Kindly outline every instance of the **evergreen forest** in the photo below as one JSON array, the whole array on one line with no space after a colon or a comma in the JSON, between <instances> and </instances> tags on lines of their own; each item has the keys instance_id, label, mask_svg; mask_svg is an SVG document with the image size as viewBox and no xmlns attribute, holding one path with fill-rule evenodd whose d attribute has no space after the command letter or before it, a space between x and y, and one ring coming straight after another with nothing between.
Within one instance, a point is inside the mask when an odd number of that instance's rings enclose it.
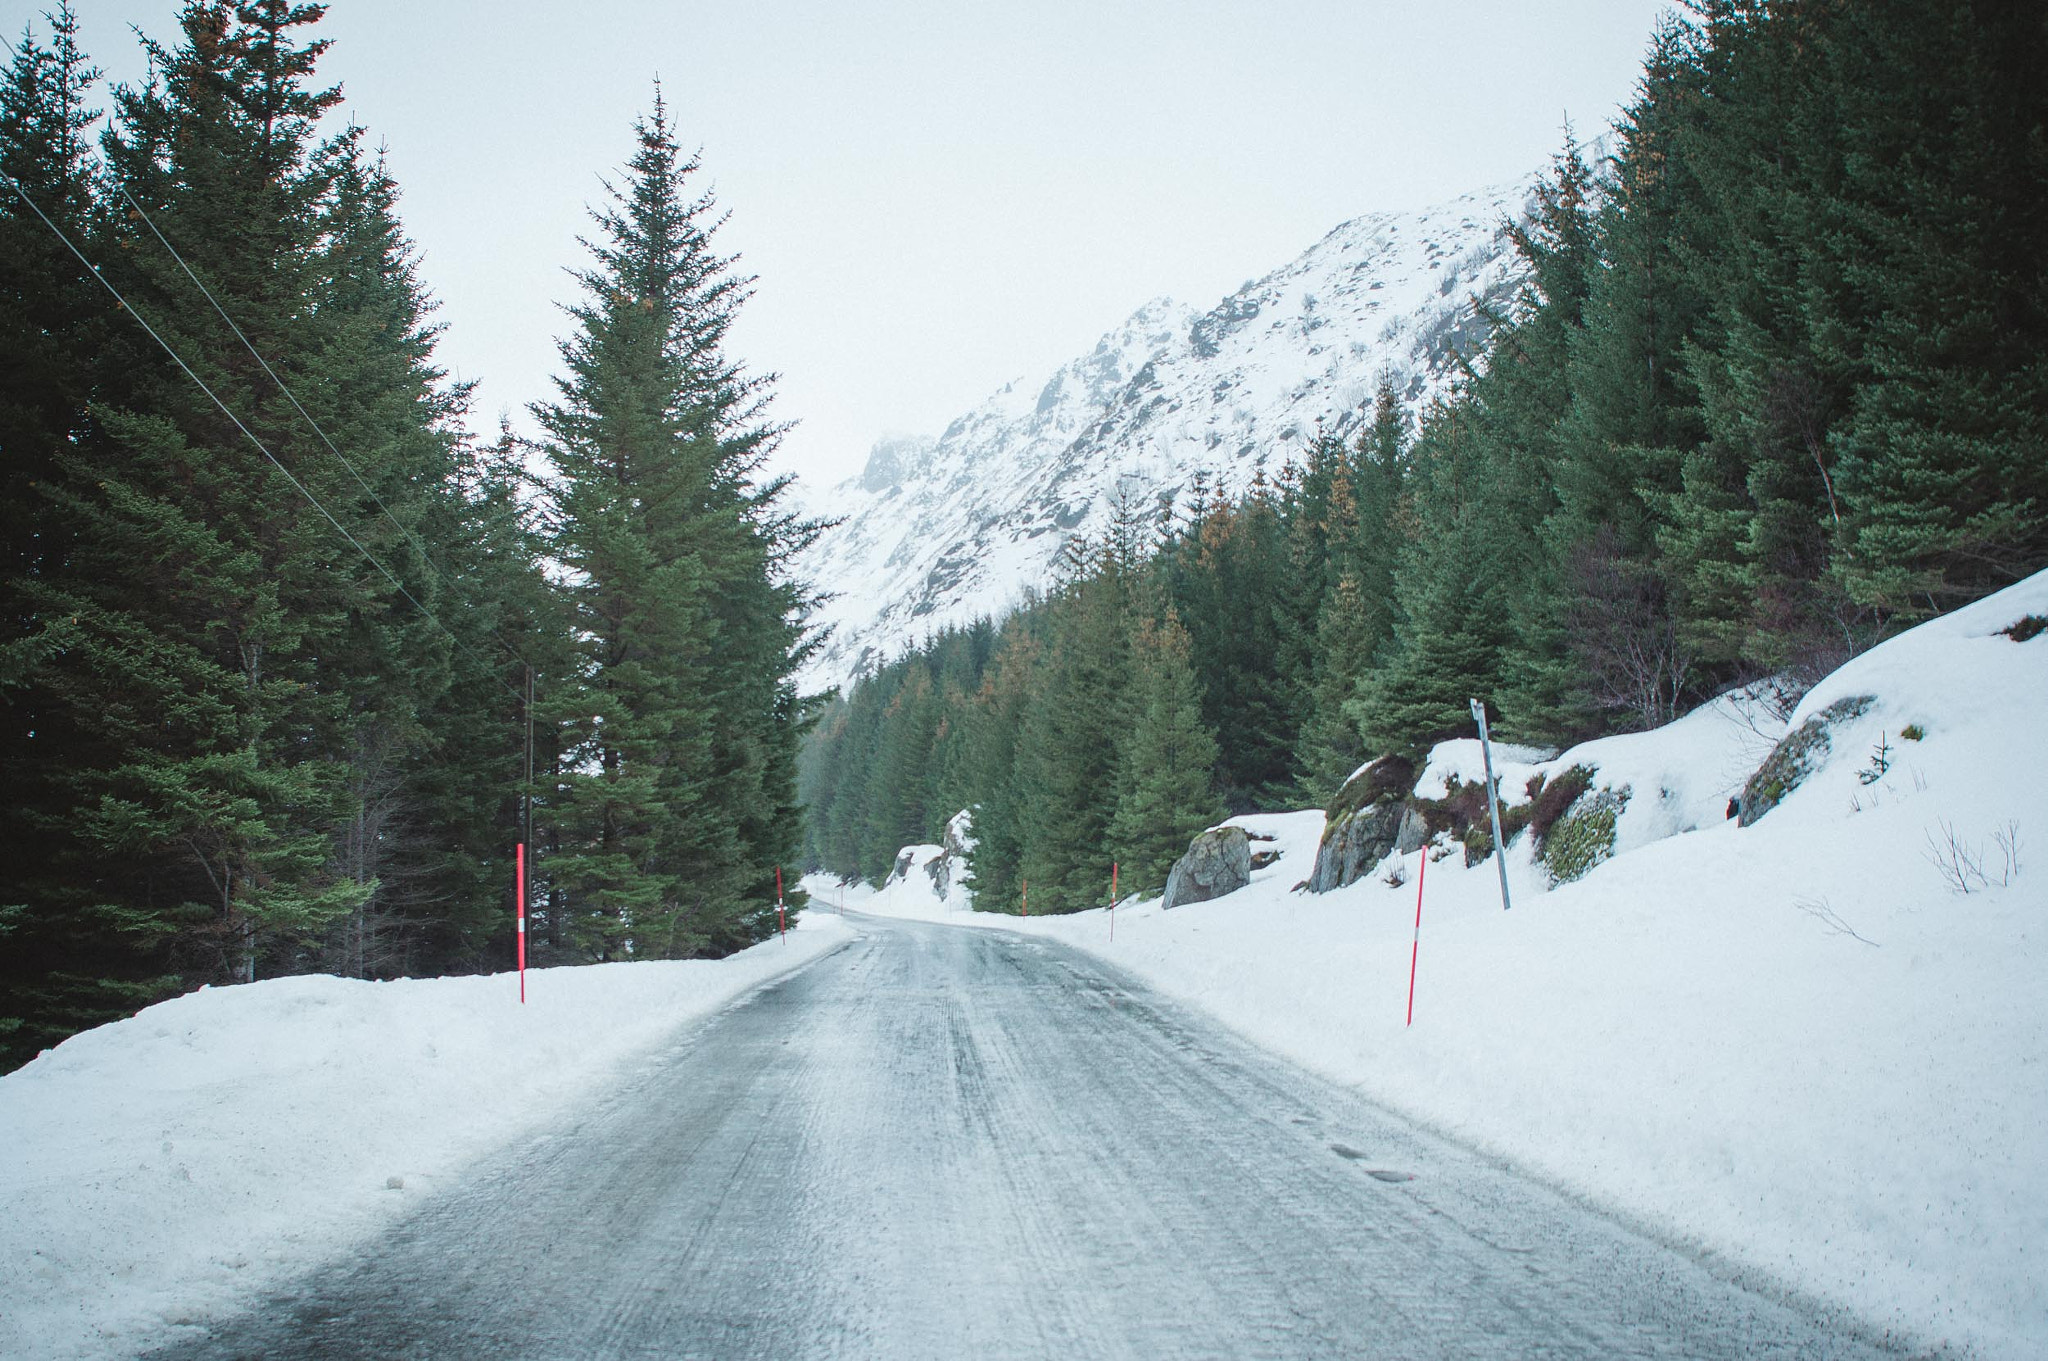
<instances>
[{"instance_id":1,"label":"evergreen forest","mask_svg":"<svg viewBox=\"0 0 2048 1361\"><path fill-rule=\"evenodd\" d=\"M793 679L806 654L807 593L791 563L815 534L762 466L779 439L768 384L731 360L724 338L751 284L714 242L721 215L655 92L613 193L594 209L551 399L533 408L539 439L474 440L463 428L469 392L436 366L434 308L398 215L399 189L360 127L334 128L339 92L319 80L321 4L187 0L173 44L149 44L147 79L105 89L66 7L10 44L0 90L0 506L5 528L0 744L10 803L0 843L0 1071L77 1031L199 985L314 971L366 978L508 969L514 961L515 847L529 846L529 956L535 964L723 955L775 931L777 877L800 853L795 772L804 713Z\"/></svg>"},{"instance_id":2,"label":"evergreen forest","mask_svg":"<svg viewBox=\"0 0 2048 1361\"><path fill-rule=\"evenodd\" d=\"M1948 0L1703 0L1659 30L1607 156L1589 159L1568 132L1527 221L1507 225L1530 282L1469 356L1451 395L1409 421L1387 386L1342 440L1327 435L1234 498L1200 484L1163 506L1120 506L1103 541L1070 545L1059 581L1011 617L947 631L860 681L826 710L801 760L809 865L880 882L900 845L936 841L955 810L974 811L974 889L982 909L1068 911L1104 904L1114 861L1126 890L1156 891L1192 833L1231 813L1328 803L1360 763L1472 732L1468 698L1482 697L1499 736L1543 746L1659 725L1734 685L1767 686L1788 704L1815 679L1893 632L2048 567L2048 22L2039 6Z\"/></svg>"}]
</instances>

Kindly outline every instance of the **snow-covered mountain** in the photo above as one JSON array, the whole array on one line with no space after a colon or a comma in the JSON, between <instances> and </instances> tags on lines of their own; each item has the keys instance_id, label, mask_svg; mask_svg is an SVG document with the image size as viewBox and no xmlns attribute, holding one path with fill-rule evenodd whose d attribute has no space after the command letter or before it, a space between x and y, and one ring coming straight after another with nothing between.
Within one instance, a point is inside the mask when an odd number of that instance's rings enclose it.
<instances>
[{"instance_id":1,"label":"snow-covered mountain","mask_svg":"<svg viewBox=\"0 0 2048 1361\"><path fill-rule=\"evenodd\" d=\"M820 615L834 633L805 678L811 689L843 682L891 658L940 627L1007 612L1028 588L1043 583L1062 544L1101 529L1116 489L1148 508L1159 494L1186 491L1198 469L1229 492L1241 491L1262 459L1271 471L1303 450L1319 424L1343 434L1358 425L1382 374L1415 409L1448 386L1455 352L1473 350L1486 332L1472 299L1501 304L1521 282L1524 271L1500 227L1528 211L1535 176L1520 183L1473 193L1426 211L1371 214L1342 224L1298 258L1201 311L1163 299L1149 303L1041 383L1012 382L932 438L892 437L877 444L862 474L812 499L811 511L844 519L818 542L804 564L809 579L837 593Z\"/></svg>"}]
</instances>

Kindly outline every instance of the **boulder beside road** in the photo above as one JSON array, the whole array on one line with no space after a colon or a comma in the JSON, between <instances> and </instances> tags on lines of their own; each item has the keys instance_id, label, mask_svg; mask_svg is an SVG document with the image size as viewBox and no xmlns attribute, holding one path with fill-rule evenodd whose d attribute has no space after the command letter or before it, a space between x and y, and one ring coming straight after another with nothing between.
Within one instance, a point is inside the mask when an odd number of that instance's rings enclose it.
<instances>
[{"instance_id":1,"label":"boulder beside road","mask_svg":"<svg viewBox=\"0 0 2048 1361\"><path fill-rule=\"evenodd\" d=\"M1170 909L1184 904L1210 900L1235 891L1249 883L1251 872L1250 836L1243 827L1222 826L1200 833L1170 871L1163 898L1163 908Z\"/></svg>"}]
</instances>

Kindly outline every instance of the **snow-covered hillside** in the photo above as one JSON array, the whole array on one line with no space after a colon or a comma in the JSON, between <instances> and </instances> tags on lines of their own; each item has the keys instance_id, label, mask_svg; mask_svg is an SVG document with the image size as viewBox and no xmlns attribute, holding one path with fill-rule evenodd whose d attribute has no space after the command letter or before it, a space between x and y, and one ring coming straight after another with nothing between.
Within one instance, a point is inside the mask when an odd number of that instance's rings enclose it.
<instances>
[{"instance_id":1,"label":"snow-covered hillside","mask_svg":"<svg viewBox=\"0 0 2048 1361\"><path fill-rule=\"evenodd\" d=\"M948 909L915 874L880 892L847 890L848 907L1043 932L1098 953L1265 1044L1424 1122L1603 1203L1734 1273L1786 1284L1860 1316L1911 1346L2014 1359L2048 1356L2048 885L2040 788L2048 763L2048 632L2019 642L2007 626L2048 612L2048 572L1859 656L1804 697L1789 730L1830 711L1837 715L1802 781L1750 827L1726 818L1727 805L1788 729L1726 700L1656 732L1593 741L1549 761L1510 760L1502 787L1517 795L1529 774L1592 766L1597 789L1629 790L1614 826L1614 854L1577 881L1555 885L1523 835L1508 851L1513 911L1502 912L1494 861L1469 866L1450 845L1394 856L1350 886L1321 896L1294 890L1309 874L1324 815L1315 811L1241 820L1283 854L1235 894L1162 913L1156 902L1030 921ZM1477 777L1477 741L1440 745L1422 781ZM1404 1023L1414 962L1414 1022Z\"/></svg>"},{"instance_id":2,"label":"snow-covered hillside","mask_svg":"<svg viewBox=\"0 0 2048 1361\"><path fill-rule=\"evenodd\" d=\"M1148 304L1046 380L1012 382L933 439L893 438L877 444L863 474L811 499L810 510L845 520L822 538L803 564L809 578L838 595L819 616L835 630L805 678L813 687L840 683L918 642L929 630L1008 610L1027 588L1042 584L1062 543L1100 529L1118 488L1147 511L1161 493L1186 493L1198 469L1230 492L1247 485L1261 456L1276 462L1299 453L1320 423L1337 433L1353 429L1383 374L1412 409L1443 390L1452 376L1452 352L1473 350L1485 331L1471 300L1500 304L1523 279L1521 265L1499 228L1527 211L1534 178L1418 212L1372 214L1343 224L1298 258L1201 312L1163 299Z\"/></svg>"}]
</instances>

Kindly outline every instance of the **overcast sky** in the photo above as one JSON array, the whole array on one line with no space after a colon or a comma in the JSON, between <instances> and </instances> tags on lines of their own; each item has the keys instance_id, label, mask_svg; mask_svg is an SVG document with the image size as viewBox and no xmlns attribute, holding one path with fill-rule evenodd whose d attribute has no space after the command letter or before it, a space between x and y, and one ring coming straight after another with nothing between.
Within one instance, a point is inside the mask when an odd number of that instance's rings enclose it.
<instances>
[{"instance_id":1,"label":"overcast sky","mask_svg":"<svg viewBox=\"0 0 2048 1361\"><path fill-rule=\"evenodd\" d=\"M778 415L799 422L783 453L806 480L849 475L883 432L933 432L1011 378L1041 372L1080 352L1144 301L1162 295L1205 305L1297 255L1341 221L1371 211L1424 206L1534 169L1561 145L1565 119L1589 137L1629 98L1663 0L1177 0L1173 4L1086 0L658 3L654 0L336 0L319 31L335 41L322 73L345 87L347 113L385 145L404 194L401 210L448 329L441 359L462 377L481 380L475 422L483 430L546 392L585 207L631 150L630 126L661 77L683 145L697 147L729 221L721 240L760 281L732 340L751 369L780 373ZM129 25L165 39L174 33L175 0L76 0L88 52L116 79L136 79L143 68ZM46 3L0 0L10 37Z\"/></svg>"}]
</instances>

